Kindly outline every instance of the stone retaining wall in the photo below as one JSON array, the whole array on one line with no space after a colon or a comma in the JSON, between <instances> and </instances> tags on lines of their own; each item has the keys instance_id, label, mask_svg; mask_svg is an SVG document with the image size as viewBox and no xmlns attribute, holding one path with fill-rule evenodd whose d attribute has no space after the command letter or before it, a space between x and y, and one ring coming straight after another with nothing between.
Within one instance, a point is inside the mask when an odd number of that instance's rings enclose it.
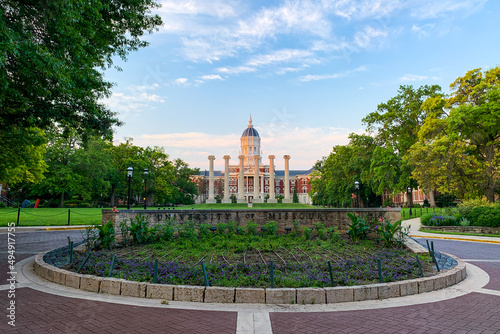
<instances>
[{"instance_id":1,"label":"stone retaining wall","mask_svg":"<svg viewBox=\"0 0 500 334\"><path fill-rule=\"evenodd\" d=\"M83 275L57 268L44 262L43 258L45 254L38 254L35 258L34 271L41 277L52 282L70 287L87 291L117 295L159 299L170 301L184 301L214 303L256 303L279 304L324 304L392 298L428 292L445 288L460 282L466 278L466 267L464 262L454 256L448 255L457 261L458 265L435 276L396 282L344 287L308 288L232 288L154 284L150 283L129 281L121 279Z\"/></svg>"},{"instance_id":2,"label":"stone retaining wall","mask_svg":"<svg viewBox=\"0 0 500 334\"><path fill-rule=\"evenodd\" d=\"M276 221L278 224L278 229L282 230L286 227L292 227L294 221L298 221L302 226L313 227L313 223L322 223L327 227L337 227L342 233L347 230L350 220L347 214L348 212L357 214L370 220L377 220L382 217L389 221L394 222L402 219L400 209L394 208L367 208L357 209L353 208L339 209L318 209L251 209L239 210L235 209L229 210L120 210L117 212L107 209L102 210L102 224L113 221L117 237L119 237L120 231L120 223L123 222L130 224L130 219L132 219L137 215L148 217L150 223L154 225L166 220L170 220L180 224L189 221L193 221L196 223L208 223L214 225L231 221L238 223L244 227L250 220L261 226L270 221Z\"/></svg>"},{"instance_id":3,"label":"stone retaining wall","mask_svg":"<svg viewBox=\"0 0 500 334\"><path fill-rule=\"evenodd\" d=\"M487 234L500 234L500 227L495 227L473 226L428 226L422 225L421 229L444 232L449 232L453 233L457 232L464 233Z\"/></svg>"}]
</instances>

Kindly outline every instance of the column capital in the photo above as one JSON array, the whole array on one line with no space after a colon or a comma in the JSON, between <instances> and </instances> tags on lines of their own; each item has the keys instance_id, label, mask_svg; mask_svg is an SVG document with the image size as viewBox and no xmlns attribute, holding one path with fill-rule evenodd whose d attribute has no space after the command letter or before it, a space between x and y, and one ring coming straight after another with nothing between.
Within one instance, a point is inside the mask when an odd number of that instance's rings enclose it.
<instances>
[{"instance_id":1,"label":"column capital","mask_svg":"<svg viewBox=\"0 0 500 334\"><path fill-rule=\"evenodd\" d=\"M275 158L275 156L274 155L270 155L267 157L271 160L274 160Z\"/></svg>"},{"instance_id":2,"label":"column capital","mask_svg":"<svg viewBox=\"0 0 500 334\"><path fill-rule=\"evenodd\" d=\"M242 160L246 157L243 155L239 155L238 158L240 160Z\"/></svg>"},{"instance_id":3,"label":"column capital","mask_svg":"<svg viewBox=\"0 0 500 334\"><path fill-rule=\"evenodd\" d=\"M209 155L208 158L210 160L215 160L216 159L214 155Z\"/></svg>"},{"instance_id":4,"label":"column capital","mask_svg":"<svg viewBox=\"0 0 500 334\"><path fill-rule=\"evenodd\" d=\"M254 159L257 160L261 160L261 157L258 155L254 155Z\"/></svg>"},{"instance_id":5,"label":"column capital","mask_svg":"<svg viewBox=\"0 0 500 334\"><path fill-rule=\"evenodd\" d=\"M286 160L289 160L290 159L290 155L285 155L282 157Z\"/></svg>"},{"instance_id":6,"label":"column capital","mask_svg":"<svg viewBox=\"0 0 500 334\"><path fill-rule=\"evenodd\" d=\"M225 160L229 160L230 158L230 156L228 155L224 155L223 158Z\"/></svg>"}]
</instances>

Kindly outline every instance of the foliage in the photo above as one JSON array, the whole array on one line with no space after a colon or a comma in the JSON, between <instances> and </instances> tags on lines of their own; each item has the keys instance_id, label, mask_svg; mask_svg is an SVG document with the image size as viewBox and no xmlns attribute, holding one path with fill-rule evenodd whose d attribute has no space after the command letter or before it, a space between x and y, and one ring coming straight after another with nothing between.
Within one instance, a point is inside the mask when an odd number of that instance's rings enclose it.
<instances>
[{"instance_id":1,"label":"foliage","mask_svg":"<svg viewBox=\"0 0 500 334\"><path fill-rule=\"evenodd\" d=\"M0 104L2 108L0 115L0 152L13 152L0 165L0 180L4 181L5 167L23 169L35 179L41 178L40 158L30 152L31 147L38 150L42 144L38 139L29 144L30 139L37 139L32 134L33 129L45 130L55 124L67 129L74 129L81 134L112 136L112 126L121 124L114 113L101 103L101 99L109 95L112 84L105 81L102 70L113 65L115 55L125 60L128 53L149 44L140 38L146 32L151 32L162 23L159 15L150 15L150 9L160 6L152 0L137 0L125 2L118 0L98 0L87 2L74 0L30 1L5 0L0 3L0 34L2 42L0 46L0 69ZM27 177L25 181L32 182Z\"/></svg>"},{"instance_id":2,"label":"foliage","mask_svg":"<svg viewBox=\"0 0 500 334\"><path fill-rule=\"evenodd\" d=\"M475 207L471 210L464 212L464 217L470 221L472 226L500 227L500 204L494 204L496 205L479 206Z\"/></svg>"},{"instance_id":3,"label":"foliage","mask_svg":"<svg viewBox=\"0 0 500 334\"><path fill-rule=\"evenodd\" d=\"M433 214L429 214L427 215L423 215L421 218L421 224L427 226L457 226L458 224L457 218L453 216L441 215Z\"/></svg>"},{"instance_id":4,"label":"foliage","mask_svg":"<svg viewBox=\"0 0 500 334\"><path fill-rule=\"evenodd\" d=\"M248 221L246 227L246 234L249 235L257 235L258 233L257 228L260 226L252 221Z\"/></svg>"},{"instance_id":5,"label":"foliage","mask_svg":"<svg viewBox=\"0 0 500 334\"><path fill-rule=\"evenodd\" d=\"M85 245L86 249L90 249L92 250L97 249L98 243L98 233L94 226L87 226L82 232L81 230L83 240L84 240Z\"/></svg>"},{"instance_id":6,"label":"foliage","mask_svg":"<svg viewBox=\"0 0 500 334\"><path fill-rule=\"evenodd\" d=\"M293 188L293 193L292 202L295 203L299 203L299 200L297 192L296 187Z\"/></svg>"},{"instance_id":7,"label":"foliage","mask_svg":"<svg viewBox=\"0 0 500 334\"><path fill-rule=\"evenodd\" d=\"M100 225L95 225L94 228L98 230L98 242L97 247L101 248L110 249L114 246L115 242L115 230L112 221L108 221L108 223Z\"/></svg>"},{"instance_id":8,"label":"foliage","mask_svg":"<svg viewBox=\"0 0 500 334\"><path fill-rule=\"evenodd\" d=\"M132 217L130 220L129 232L132 238L132 242L135 244L139 244L147 242L151 232L150 228L148 227L149 221L149 217L140 215L135 215L135 222Z\"/></svg>"},{"instance_id":9,"label":"foliage","mask_svg":"<svg viewBox=\"0 0 500 334\"><path fill-rule=\"evenodd\" d=\"M367 233L369 229L369 225L365 222L365 219L360 217L357 215L351 213L347 213L347 214L351 221L351 224L349 224L349 228L347 231L347 233L350 237L353 242L358 242L362 240L366 239Z\"/></svg>"},{"instance_id":10,"label":"foliage","mask_svg":"<svg viewBox=\"0 0 500 334\"><path fill-rule=\"evenodd\" d=\"M465 194L481 196L485 195L490 202L494 202L495 194L500 190L500 180L498 176L498 169L500 161L500 66L483 72L479 69L471 70L450 85L452 92L448 98L443 96L427 99L424 107L430 114L418 134L419 140L409 152L408 157L415 169L413 175L423 187L432 187L443 193L448 193L461 197Z\"/></svg>"},{"instance_id":11,"label":"foliage","mask_svg":"<svg viewBox=\"0 0 500 334\"><path fill-rule=\"evenodd\" d=\"M270 221L263 225L263 235L272 236L276 235L278 227L277 224L278 223L274 221Z\"/></svg>"},{"instance_id":12,"label":"foliage","mask_svg":"<svg viewBox=\"0 0 500 334\"><path fill-rule=\"evenodd\" d=\"M460 222L458 222L460 226L470 226L470 222L466 217L462 217L459 221Z\"/></svg>"},{"instance_id":13,"label":"foliage","mask_svg":"<svg viewBox=\"0 0 500 334\"><path fill-rule=\"evenodd\" d=\"M385 218L379 218L379 224L375 227L380 239L382 240L385 246L391 248L396 245L401 246L407 233L403 230L402 221L400 220L393 223L385 220Z\"/></svg>"}]
</instances>

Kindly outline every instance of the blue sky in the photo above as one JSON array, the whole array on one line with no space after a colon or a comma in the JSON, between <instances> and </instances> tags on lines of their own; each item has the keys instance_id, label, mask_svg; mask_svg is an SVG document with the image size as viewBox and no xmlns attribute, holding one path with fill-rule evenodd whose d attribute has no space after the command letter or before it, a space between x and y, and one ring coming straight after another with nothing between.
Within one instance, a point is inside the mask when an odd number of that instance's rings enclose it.
<instances>
[{"instance_id":1,"label":"blue sky","mask_svg":"<svg viewBox=\"0 0 500 334\"><path fill-rule=\"evenodd\" d=\"M291 154L290 169L308 169L318 160L329 154L334 145L346 144L348 133L363 133L362 118L395 95L400 85L439 84L445 93L449 92L449 84L469 70L480 67L486 69L500 65L500 1L486 0L360 0L249 1L231 0L161 0L162 7L157 11L165 23L158 31L145 37L151 45L129 55L127 62L115 61L124 71L106 70L106 79L115 83L112 96L104 101L126 124L115 131L115 140L122 141L129 136L139 146L164 146L171 158L179 158L203 170L208 168L208 154L216 155L216 169L223 169L223 154L231 155L231 162L236 164L239 151L239 140L251 113L254 125L261 135L263 155L275 154L277 169L283 169L283 154Z\"/></svg>"}]
</instances>

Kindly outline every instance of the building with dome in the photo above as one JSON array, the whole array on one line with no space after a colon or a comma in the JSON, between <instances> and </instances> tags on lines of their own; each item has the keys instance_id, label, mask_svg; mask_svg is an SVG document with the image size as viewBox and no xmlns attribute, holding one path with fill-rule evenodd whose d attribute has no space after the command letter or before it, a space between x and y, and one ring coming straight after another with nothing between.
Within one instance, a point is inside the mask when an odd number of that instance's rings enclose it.
<instances>
[{"instance_id":1,"label":"building with dome","mask_svg":"<svg viewBox=\"0 0 500 334\"><path fill-rule=\"evenodd\" d=\"M261 139L257 130L253 127L251 115L247 128L243 131L240 141L240 154L237 158L239 164L231 164L229 155L222 156L225 162L225 171L214 171L214 164L215 156L209 155L209 169L196 176L195 180L199 186L199 194L196 203L216 203L218 198L223 203L232 203L235 198L237 203L276 203L281 198L283 203L292 203L294 190L296 190L299 202L308 204L312 202L309 194L311 190L310 177L312 170L289 170L290 155L284 155L285 170L275 170L275 155L270 155L266 158L262 156L261 145Z\"/></svg>"}]
</instances>

